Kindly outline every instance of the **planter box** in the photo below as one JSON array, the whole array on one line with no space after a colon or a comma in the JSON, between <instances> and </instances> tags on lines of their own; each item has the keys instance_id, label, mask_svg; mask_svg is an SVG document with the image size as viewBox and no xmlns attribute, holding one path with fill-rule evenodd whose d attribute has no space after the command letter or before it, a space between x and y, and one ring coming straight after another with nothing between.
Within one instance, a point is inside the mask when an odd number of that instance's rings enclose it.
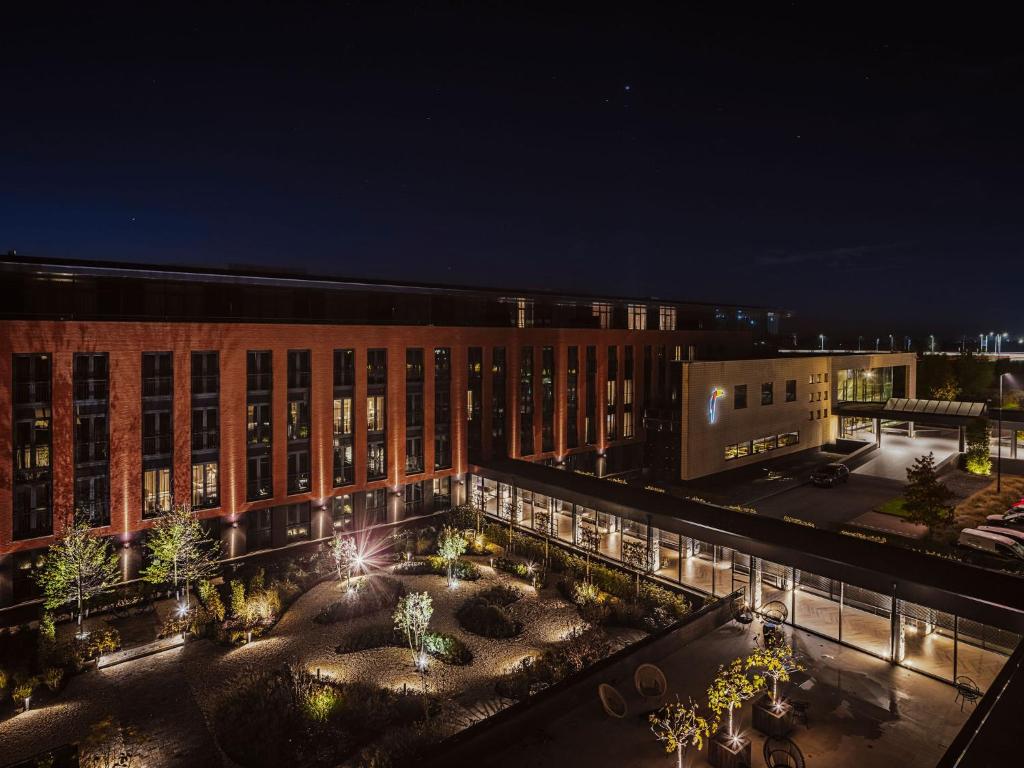
<instances>
[{"instance_id":1,"label":"planter box","mask_svg":"<svg viewBox=\"0 0 1024 768\"><path fill-rule=\"evenodd\" d=\"M766 694L754 701L752 723L754 728L767 736L783 737L792 731L794 726L792 708L788 703L784 703L781 709L775 709L772 705L770 695Z\"/></svg>"},{"instance_id":2,"label":"planter box","mask_svg":"<svg viewBox=\"0 0 1024 768\"><path fill-rule=\"evenodd\" d=\"M726 732L720 731L713 736L709 741L708 763L717 768L745 768L751 765L751 743L749 739L741 737L736 741L731 740Z\"/></svg>"}]
</instances>

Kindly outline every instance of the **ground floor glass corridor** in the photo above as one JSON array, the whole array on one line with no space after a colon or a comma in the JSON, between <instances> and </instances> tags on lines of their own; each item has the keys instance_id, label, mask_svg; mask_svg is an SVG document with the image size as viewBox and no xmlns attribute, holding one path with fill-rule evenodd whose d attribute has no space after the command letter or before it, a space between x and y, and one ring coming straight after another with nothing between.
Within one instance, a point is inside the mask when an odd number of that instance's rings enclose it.
<instances>
[{"instance_id":1,"label":"ground floor glass corridor","mask_svg":"<svg viewBox=\"0 0 1024 768\"><path fill-rule=\"evenodd\" d=\"M871 654L950 682L963 675L972 679L985 691L1021 639L1020 635L883 594L683 536L597 510L471 474L468 479L472 503L492 517L508 522L511 514L516 527L558 540L566 544L645 571L654 577L709 595L724 596L742 588L755 608L777 600L785 606L786 622Z\"/></svg>"}]
</instances>

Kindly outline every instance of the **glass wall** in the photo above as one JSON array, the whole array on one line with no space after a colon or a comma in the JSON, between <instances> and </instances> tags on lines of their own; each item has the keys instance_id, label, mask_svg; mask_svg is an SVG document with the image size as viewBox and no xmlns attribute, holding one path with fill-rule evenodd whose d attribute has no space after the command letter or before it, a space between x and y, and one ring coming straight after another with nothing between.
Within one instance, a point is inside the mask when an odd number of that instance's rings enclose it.
<instances>
[{"instance_id":1,"label":"glass wall","mask_svg":"<svg viewBox=\"0 0 1024 768\"><path fill-rule=\"evenodd\" d=\"M507 524L510 511L515 512L515 524L522 529L560 540L569 546L633 566L639 554L649 556L645 567L655 578L719 598L741 588L756 607L778 600L786 606L789 624L887 660L895 659L901 665L950 682L959 676L970 676L984 692L1021 639L1019 635L899 599L893 605L893 596L755 557L749 554L649 526L638 522L533 491L471 476L468 481L474 505Z\"/></svg>"}]
</instances>

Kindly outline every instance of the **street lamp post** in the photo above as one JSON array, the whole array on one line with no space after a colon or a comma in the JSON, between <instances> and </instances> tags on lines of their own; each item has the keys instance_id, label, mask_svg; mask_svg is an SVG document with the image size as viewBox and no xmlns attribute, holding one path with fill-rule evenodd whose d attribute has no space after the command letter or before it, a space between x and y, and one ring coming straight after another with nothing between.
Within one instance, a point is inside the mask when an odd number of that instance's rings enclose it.
<instances>
[{"instance_id":1,"label":"street lamp post","mask_svg":"<svg viewBox=\"0 0 1024 768\"><path fill-rule=\"evenodd\" d=\"M1001 493L1001 470L1002 426L1003 394L1003 380L1007 373L1001 373L999 376L999 406L997 442L997 493Z\"/></svg>"}]
</instances>

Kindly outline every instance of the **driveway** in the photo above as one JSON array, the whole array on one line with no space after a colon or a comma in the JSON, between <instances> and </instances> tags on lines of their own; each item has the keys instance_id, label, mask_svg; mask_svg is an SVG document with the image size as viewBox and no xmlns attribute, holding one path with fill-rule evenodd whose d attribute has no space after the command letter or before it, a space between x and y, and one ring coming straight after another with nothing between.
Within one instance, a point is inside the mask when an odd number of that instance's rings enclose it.
<instances>
[{"instance_id":1,"label":"driveway","mask_svg":"<svg viewBox=\"0 0 1024 768\"><path fill-rule=\"evenodd\" d=\"M830 527L851 521L901 493L904 483L883 477L858 474L852 474L847 483L831 488L821 488L807 484L762 500L754 505L758 514L779 518L790 516L813 522L819 526Z\"/></svg>"},{"instance_id":2,"label":"driveway","mask_svg":"<svg viewBox=\"0 0 1024 768\"><path fill-rule=\"evenodd\" d=\"M889 479L906 483L906 468L912 465L915 459L930 452L934 454L937 464L958 451L958 437L955 431L948 430L918 429L916 438L910 438L903 434L883 433L881 448L871 454L870 458L863 464L854 470L855 474Z\"/></svg>"}]
</instances>

